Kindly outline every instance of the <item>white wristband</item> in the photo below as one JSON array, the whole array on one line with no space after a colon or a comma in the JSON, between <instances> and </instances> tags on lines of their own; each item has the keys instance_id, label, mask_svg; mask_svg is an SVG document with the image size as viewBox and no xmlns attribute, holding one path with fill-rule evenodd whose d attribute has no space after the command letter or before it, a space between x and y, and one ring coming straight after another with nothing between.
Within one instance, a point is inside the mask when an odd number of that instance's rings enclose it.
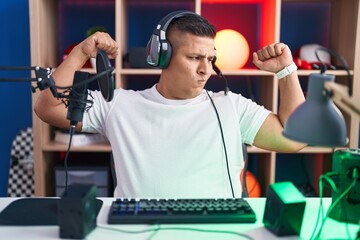
<instances>
[{"instance_id":1,"label":"white wristband","mask_svg":"<svg viewBox=\"0 0 360 240\"><path fill-rule=\"evenodd\" d=\"M281 79L287 76L297 70L297 67L295 63L293 61L293 63L286 67L280 71L276 73L277 78L280 79Z\"/></svg>"}]
</instances>

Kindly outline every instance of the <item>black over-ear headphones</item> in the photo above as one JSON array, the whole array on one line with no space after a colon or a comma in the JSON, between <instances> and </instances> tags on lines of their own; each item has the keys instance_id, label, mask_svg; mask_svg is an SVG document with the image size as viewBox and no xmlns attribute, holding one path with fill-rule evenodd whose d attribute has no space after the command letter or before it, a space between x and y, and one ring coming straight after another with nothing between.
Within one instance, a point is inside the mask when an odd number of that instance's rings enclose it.
<instances>
[{"instance_id":1,"label":"black over-ear headphones","mask_svg":"<svg viewBox=\"0 0 360 240\"><path fill-rule=\"evenodd\" d=\"M152 35L147 45L147 63L152 66L163 69L169 65L172 53L172 47L170 43L166 38L166 32L168 27L173 19L181 17L187 15L192 15L199 16L196 13L184 10L180 10L168 14L162 19L160 21L157 26L154 30Z\"/></svg>"},{"instance_id":2,"label":"black over-ear headphones","mask_svg":"<svg viewBox=\"0 0 360 240\"><path fill-rule=\"evenodd\" d=\"M162 19L161 19L156 28L155 28L146 48L147 54L147 63L151 66L156 67L161 69L165 69L169 65L172 53L172 47L170 42L166 38L166 33L167 29L173 19L188 15L200 16L194 12L183 10L177 10L179 11L172 12L167 15ZM225 87L224 94L227 95L229 89L227 80L218 67L215 64L216 56L212 62L213 68L217 75L225 81Z\"/></svg>"}]
</instances>

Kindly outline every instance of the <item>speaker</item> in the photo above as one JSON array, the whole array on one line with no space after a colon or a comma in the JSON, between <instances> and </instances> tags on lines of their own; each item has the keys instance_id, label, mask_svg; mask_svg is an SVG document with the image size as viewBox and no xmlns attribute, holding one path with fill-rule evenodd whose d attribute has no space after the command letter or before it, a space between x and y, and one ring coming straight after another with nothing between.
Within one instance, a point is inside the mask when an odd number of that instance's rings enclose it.
<instances>
[{"instance_id":1,"label":"speaker","mask_svg":"<svg viewBox=\"0 0 360 240\"><path fill-rule=\"evenodd\" d=\"M179 10L168 14L162 19L160 21L157 26L154 30L150 39L148 42L146 49L147 53L147 63L151 66L156 67L162 69L166 68L169 65L172 53L172 48L170 42L166 38L166 32L168 27L173 19L181 17L187 15L192 15L199 16L196 13L188 11L183 10Z\"/></svg>"},{"instance_id":2,"label":"speaker","mask_svg":"<svg viewBox=\"0 0 360 240\"><path fill-rule=\"evenodd\" d=\"M264 226L277 236L299 235L301 230L302 222L306 203L304 197L294 184L290 182L278 182L270 185L267 190L267 196L264 215L263 220Z\"/></svg>"},{"instance_id":3,"label":"speaker","mask_svg":"<svg viewBox=\"0 0 360 240\"><path fill-rule=\"evenodd\" d=\"M87 234L91 232L96 226L96 186L88 184L73 184L69 186L68 191L65 191L59 202L58 209L58 214L59 234L60 238L81 239L85 238Z\"/></svg>"},{"instance_id":4,"label":"speaker","mask_svg":"<svg viewBox=\"0 0 360 240\"><path fill-rule=\"evenodd\" d=\"M360 219L360 149L342 149L334 152L333 156L332 169L334 173L338 174L339 179L337 183L338 191L332 191L332 203L334 203L340 196L343 192L353 184L354 180L356 181L348 193L333 209L329 214L329 217L342 222L347 222L351 223L358 224Z\"/></svg>"}]
</instances>

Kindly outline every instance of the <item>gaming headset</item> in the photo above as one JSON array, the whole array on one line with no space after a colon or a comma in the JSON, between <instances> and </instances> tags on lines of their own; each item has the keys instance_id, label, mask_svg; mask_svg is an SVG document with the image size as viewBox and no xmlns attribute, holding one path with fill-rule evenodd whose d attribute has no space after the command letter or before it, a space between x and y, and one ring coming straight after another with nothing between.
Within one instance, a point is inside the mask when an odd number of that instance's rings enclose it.
<instances>
[{"instance_id":1,"label":"gaming headset","mask_svg":"<svg viewBox=\"0 0 360 240\"><path fill-rule=\"evenodd\" d=\"M183 10L179 10L168 14L162 19L160 21L157 26L154 30L152 35L147 45L147 63L151 66L156 67L162 69L166 68L169 65L172 53L172 47L170 43L166 38L166 32L168 27L173 19L181 17L187 15L191 15L198 16L198 14L188 11Z\"/></svg>"},{"instance_id":2,"label":"gaming headset","mask_svg":"<svg viewBox=\"0 0 360 240\"><path fill-rule=\"evenodd\" d=\"M188 15L199 16L199 15L193 12L184 10L177 10L179 11L172 12L167 15L162 19L160 21L157 26L154 30L150 39L148 42L146 49L147 55L147 63L151 66L162 69L166 69L170 62L172 54L172 47L170 42L166 38L166 32L168 27L173 20L173 19ZM212 63L213 69L216 73L218 77L224 79L225 83L224 95L227 95L229 89L227 80L218 67L215 64L216 58L215 56Z\"/></svg>"}]
</instances>

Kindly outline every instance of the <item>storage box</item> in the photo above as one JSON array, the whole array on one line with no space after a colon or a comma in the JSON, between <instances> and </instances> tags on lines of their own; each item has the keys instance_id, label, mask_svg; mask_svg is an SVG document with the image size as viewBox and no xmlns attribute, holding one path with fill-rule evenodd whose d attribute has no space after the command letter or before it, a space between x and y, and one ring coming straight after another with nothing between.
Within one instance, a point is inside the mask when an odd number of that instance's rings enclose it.
<instances>
[{"instance_id":1,"label":"storage box","mask_svg":"<svg viewBox=\"0 0 360 240\"><path fill-rule=\"evenodd\" d=\"M68 186L73 183L93 184L97 186L97 197L109 197L113 195L111 192L109 184L110 175L108 167L94 166L96 167L90 166L82 166L76 167L70 166L72 167L68 167ZM66 176L64 167L55 167L55 174L56 196L60 197L63 193L65 188L65 180Z\"/></svg>"}]
</instances>

